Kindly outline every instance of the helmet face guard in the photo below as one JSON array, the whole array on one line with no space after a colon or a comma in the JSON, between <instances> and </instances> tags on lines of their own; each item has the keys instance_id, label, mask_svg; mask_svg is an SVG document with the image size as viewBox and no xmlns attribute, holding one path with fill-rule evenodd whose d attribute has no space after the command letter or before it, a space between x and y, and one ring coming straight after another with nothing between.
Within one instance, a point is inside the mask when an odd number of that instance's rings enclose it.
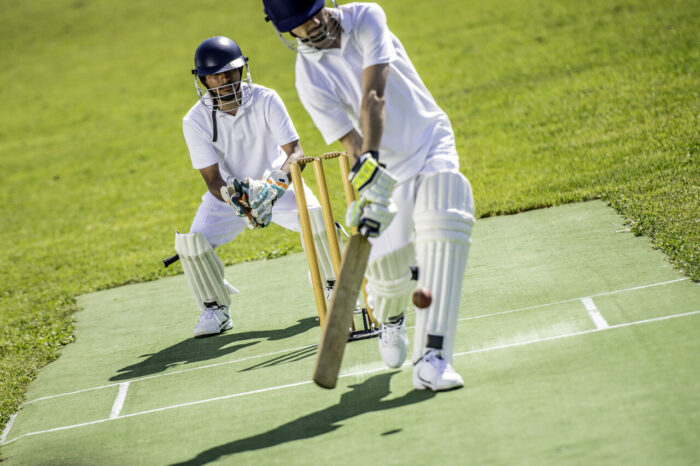
<instances>
[{"instance_id":1,"label":"helmet face guard","mask_svg":"<svg viewBox=\"0 0 700 466\"><path fill-rule=\"evenodd\" d=\"M291 30L299 26L312 18L324 9L325 1L321 0L291 1L283 0L264 0L265 11L267 15L266 20L272 22L273 26L278 37L290 50L300 53L315 53L331 46L342 30L334 12L330 11L322 16L320 27L311 35L302 39L292 35ZM336 0L331 0L332 6L338 8Z\"/></svg>"},{"instance_id":2,"label":"helmet face guard","mask_svg":"<svg viewBox=\"0 0 700 466\"><path fill-rule=\"evenodd\" d=\"M208 109L229 112L235 110L243 105L252 98L252 81L246 57L242 53L238 45L232 39L222 36L217 36L205 40L199 46L195 54L195 67L192 71L194 76L195 88L200 100ZM206 76L226 73L226 83L216 87L210 87L206 82ZM237 82L231 79L231 70L239 70L239 76ZM205 88L200 87L201 83Z\"/></svg>"},{"instance_id":3,"label":"helmet face guard","mask_svg":"<svg viewBox=\"0 0 700 466\"><path fill-rule=\"evenodd\" d=\"M246 63L240 70L240 79L237 81L229 81L217 87L210 87L206 84L202 82L207 76L199 76L195 75L194 80L196 91L201 102L210 110L218 110L224 112L229 112L238 109L249 101L252 97L252 81L248 66ZM221 72L233 70L237 68L232 67ZM243 75L245 69L245 77ZM202 84L204 88L199 85Z\"/></svg>"}]
</instances>

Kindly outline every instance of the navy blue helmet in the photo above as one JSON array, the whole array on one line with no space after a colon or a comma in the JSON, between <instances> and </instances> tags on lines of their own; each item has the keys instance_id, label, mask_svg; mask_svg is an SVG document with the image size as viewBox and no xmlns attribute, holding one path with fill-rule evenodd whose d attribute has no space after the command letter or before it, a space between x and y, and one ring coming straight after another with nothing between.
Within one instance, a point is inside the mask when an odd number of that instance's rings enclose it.
<instances>
[{"instance_id":1,"label":"navy blue helmet","mask_svg":"<svg viewBox=\"0 0 700 466\"><path fill-rule=\"evenodd\" d=\"M246 65L248 58L244 57L240 48L232 39L222 36L216 36L204 40L197 48L194 59L195 67L191 72L200 77L207 75L219 73L233 69L241 68Z\"/></svg>"},{"instance_id":2,"label":"navy blue helmet","mask_svg":"<svg viewBox=\"0 0 700 466\"><path fill-rule=\"evenodd\" d=\"M264 10L268 20L271 21L279 32L288 32L302 24L310 19L324 7L325 0L263 0Z\"/></svg>"},{"instance_id":3,"label":"navy blue helmet","mask_svg":"<svg viewBox=\"0 0 700 466\"><path fill-rule=\"evenodd\" d=\"M337 10L332 9L324 10L328 13L319 16L319 23L311 35L301 38L290 32L313 18L324 9L325 0L263 0L266 20L272 22L278 36L285 45L292 50L301 53L313 53L332 46L341 32L341 27L337 15ZM338 9L336 0L331 0L332 7Z\"/></svg>"}]
</instances>

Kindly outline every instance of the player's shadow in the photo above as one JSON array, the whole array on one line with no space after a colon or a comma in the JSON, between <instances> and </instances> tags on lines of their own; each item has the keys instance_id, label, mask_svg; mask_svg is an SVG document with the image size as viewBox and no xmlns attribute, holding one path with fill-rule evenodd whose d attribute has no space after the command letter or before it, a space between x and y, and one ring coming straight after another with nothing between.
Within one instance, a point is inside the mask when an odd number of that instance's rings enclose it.
<instances>
[{"instance_id":1,"label":"player's shadow","mask_svg":"<svg viewBox=\"0 0 700 466\"><path fill-rule=\"evenodd\" d=\"M317 345L311 345L297 350L286 352L282 355L276 356L270 359L240 370L242 372L264 368L294 362L316 355L317 349Z\"/></svg>"},{"instance_id":2,"label":"player's shadow","mask_svg":"<svg viewBox=\"0 0 700 466\"><path fill-rule=\"evenodd\" d=\"M413 390L400 397L382 401L390 392L389 384L391 377L399 371L375 376L359 384L351 385L352 390L342 394L339 403L319 411L314 412L262 433L223 444L201 452L195 457L177 465L200 465L215 461L223 457L247 451L260 450L276 446L284 443L311 438L331 432L342 426L342 421L366 413L396 408L424 401L433 397L436 393L429 390L425 391L417 391Z\"/></svg>"},{"instance_id":3,"label":"player's shadow","mask_svg":"<svg viewBox=\"0 0 700 466\"><path fill-rule=\"evenodd\" d=\"M173 366L214 359L233 353L248 346L256 344L263 340L273 341L293 337L319 325L314 316L300 320L295 324L289 327L281 329L240 332L236 332L235 328L225 333L212 337L195 339L191 337L156 353L142 355L143 360L118 370L118 374L108 380L117 381L142 377L159 373Z\"/></svg>"}]
</instances>

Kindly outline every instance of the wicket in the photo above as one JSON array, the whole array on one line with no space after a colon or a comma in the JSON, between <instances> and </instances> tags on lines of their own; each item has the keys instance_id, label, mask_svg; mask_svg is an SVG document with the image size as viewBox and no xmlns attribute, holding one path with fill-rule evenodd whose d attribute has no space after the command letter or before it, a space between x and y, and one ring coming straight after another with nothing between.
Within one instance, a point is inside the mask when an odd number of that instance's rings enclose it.
<instances>
[{"instance_id":1,"label":"wicket","mask_svg":"<svg viewBox=\"0 0 700 466\"><path fill-rule=\"evenodd\" d=\"M324 161L337 158L339 162L340 172L343 182L344 192L347 205L355 200L354 190L348 179L350 171L349 160L346 154L341 152L332 152L316 157L306 157L291 164L290 168L299 214L301 229L308 261L317 310L322 328L324 326L326 314L326 299L319 269L317 253L314 245L313 236L306 199L304 191L300 165L312 164L324 221L324 225L329 245L333 269L337 278L340 270L341 258L341 246L330 201L323 164ZM373 316L370 308L367 306L358 312L362 314L364 330L356 330L353 321L353 327L349 331L349 339L353 340L371 337L378 334L379 324ZM365 287L363 282L363 292Z\"/></svg>"}]
</instances>

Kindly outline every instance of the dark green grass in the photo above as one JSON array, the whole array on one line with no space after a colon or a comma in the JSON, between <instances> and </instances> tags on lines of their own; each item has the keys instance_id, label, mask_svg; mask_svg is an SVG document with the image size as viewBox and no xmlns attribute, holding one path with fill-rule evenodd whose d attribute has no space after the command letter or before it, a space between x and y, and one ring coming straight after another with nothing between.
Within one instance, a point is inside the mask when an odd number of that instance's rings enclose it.
<instances>
[{"instance_id":1,"label":"dark green grass","mask_svg":"<svg viewBox=\"0 0 700 466\"><path fill-rule=\"evenodd\" d=\"M208 35L231 34L250 57L254 81L277 89L287 105L309 155L328 151L297 100L292 81L293 54L280 45L261 15L261 2L250 0L224 8L220 2L144 2L32 0L0 5L0 76L5 84L0 90L4 111L0 119L0 228L2 281L0 295L0 425L4 424L22 400L24 389L40 367L59 355L61 346L71 341L71 315L76 309L74 296L91 291L181 272L179 266L163 271L158 260L171 252L174 230L186 231L205 185L191 168L181 133L181 118L196 98L189 71L195 46ZM502 1L483 3L455 1L439 3L396 0L380 2L426 83L454 123L464 172L473 184L479 216L489 216L602 197L626 217L633 232L649 236L674 265L693 278L700 278L698 123L699 2L675 1ZM297 236L275 228L247 233L219 252L226 263L273 257L299 250Z\"/></svg>"}]
</instances>

